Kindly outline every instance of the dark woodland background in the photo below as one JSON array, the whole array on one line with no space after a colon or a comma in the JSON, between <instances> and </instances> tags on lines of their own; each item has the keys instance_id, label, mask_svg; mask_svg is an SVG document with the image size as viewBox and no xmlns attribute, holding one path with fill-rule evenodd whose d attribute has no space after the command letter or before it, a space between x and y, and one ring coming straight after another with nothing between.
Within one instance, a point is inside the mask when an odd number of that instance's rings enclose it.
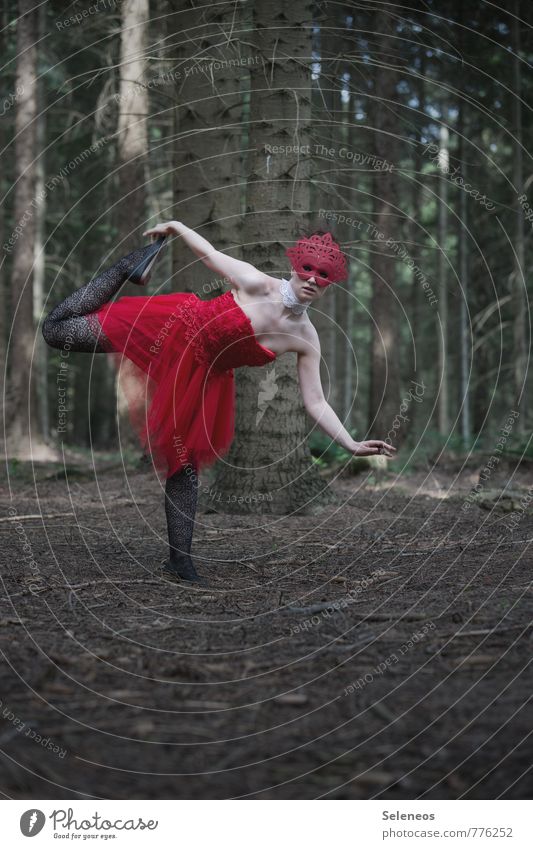
<instances>
[{"instance_id":1,"label":"dark woodland background","mask_svg":"<svg viewBox=\"0 0 533 849\"><path fill-rule=\"evenodd\" d=\"M311 316L321 334L326 394L354 437L389 437L410 463L447 451L466 452L490 446L511 412L517 412L504 451L532 457L529 357L532 234L531 87L533 6L518 0L501 9L483 2L345 3L222 2L205 4L140 0L134 3L23 3L5 2L2 13L3 97L1 124L2 166L0 355L5 382L7 451L12 463L29 456L45 458L63 443L84 450L118 450L114 371L104 357L63 356L45 347L39 329L44 314L62 298L142 240L146 224L174 218L198 230L218 248L281 277L289 271L283 249L309 228L332 229L352 261L349 282L332 288ZM309 429L298 403L292 355L277 363L278 398L255 429L259 370L239 373L239 424L230 462L252 466L259 455L275 467L275 481L291 480L291 506L317 489L307 469L299 486L293 482L310 458L306 447L297 447ZM225 287L177 239L149 285L151 294L186 289L211 298ZM316 428L308 441L318 465L344 458ZM269 489L272 483L221 472L226 490ZM61 414L57 377L65 374L67 414ZM136 454L125 427L121 447ZM290 462L280 448L280 440L293 448ZM139 294L129 283L121 294Z\"/></svg>"}]
</instances>

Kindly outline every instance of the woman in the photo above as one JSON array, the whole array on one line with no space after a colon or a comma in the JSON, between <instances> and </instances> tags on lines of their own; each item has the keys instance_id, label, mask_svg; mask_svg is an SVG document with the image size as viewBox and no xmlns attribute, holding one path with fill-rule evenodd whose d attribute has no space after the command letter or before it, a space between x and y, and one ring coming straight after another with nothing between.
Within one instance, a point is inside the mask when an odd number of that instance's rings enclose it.
<instances>
[{"instance_id":1,"label":"woman","mask_svg":"<svg viewBox=\"0 0 533 849\"><path fill-rule=\"evenodd\" d=\"M253 265L230 257L214 249L208 241L178 221L170 221L145 231L155 242L127 256L55 307L43 323L43 336L51 347L61 348L68 342L70 351L108 352L120 363L120 381L128 401L132 423L158 468L166 470L165 502L170 551L165 570L185 581L201 582L190 556L197 499L198 471L228 450L234 434L234 367L265 365L288 351L298 353L298 374L304 406L323 431L349 452L361 457L380 453L391 458L395 449L382 440L354 441L324 397L320 376L320 345L318 335L307 314L308 307L323 297L329 285L346 279L346 259L329 232L301 239L286 252L293 268L290 279L281 281L259 271ZM211 271L224 277L232 288L212 300L202 301L195 294L179 293L149 297L124 297L108 303L127 279L143 286L167 237L178 234Z\"/></svg>"}]
</instances>

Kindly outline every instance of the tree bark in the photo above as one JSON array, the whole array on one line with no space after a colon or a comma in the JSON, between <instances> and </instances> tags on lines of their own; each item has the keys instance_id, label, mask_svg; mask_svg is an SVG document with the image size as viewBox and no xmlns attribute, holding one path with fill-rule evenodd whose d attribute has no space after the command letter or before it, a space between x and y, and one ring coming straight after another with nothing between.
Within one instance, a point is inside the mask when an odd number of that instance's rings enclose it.
<instances>
[{"instance_id":1,"label":"tree bark","mask_svg":"<svg viewBox=\"0 0 533 849\"><path fill-rule=\"evenodd\" d=\"M46 210L47 206L45 184L46 113L46 102L43 79L37 80L37 107L36 142L39 154L36 164L36 196L39 200L36 209L36 234L34 252L34 274L33 285L35 326L38 327L43 315L44 295L46 264L45 260ZM48 362L48 348L41 333L37 333L35 342L36 358L36 390L39 418L39 430L46 442L49 437L49 414L47 368ZM38 9L38 42L46 36L46 7L43 3Z\"/></svg>"},{"instance_id":2,"label":"tree bark","mask_svg":"<svg viewBox=\"0 0 533 849\"><path fill-rule=\"evenodd\" d=\"M350 265L348 261L348 279L339 288L337 295L337 310L339 321L339 331L340 336L338 348L340 360L336 370L339 380L339 414L346 428L350 430L353 414L354 392L354 360L353 337L354 311L353 280ZM338 84L336 95L339 118L337 152L341 147L348 148L350 144L351 108L353 104L351 85L348 86L347 95L343 100L341 89ZM354 201L353 174L352 169L344 168L339 175L339 189L342 200L343 213L349 218L355 205ZM338 241L343 245L353 240L354 232L346 223L340 223L337 229Z\"/></svg>"},{"instance_id":3,"label":"tree bark","mask_svg":"<svg viewBox=\"0 0 533 849\"><path fill-rule=\"evenodd\" d=\"M146 88L147 74L146 46L149 17L149 0L124 0L121 11L120 71L118 126L118 147L120 199L116 215L121 252L125 254L138 247L140 242L140 234L146 222L146 212L149 144L147 126L149 107L148 89ZM115 374L115 367L110 360L108 364L115 379L117 405L116 410L120 444L126 447L135 448L137 443L129 417L127 400L121 387L120 370ZM140 294L139 287L131 285L132 295Z\"/></svg>"},{"instance_id":4,"label":"tree bark","mask_svg":"<svg viewBox=\"0 0 533 849\"><path fill-rule=\"evenodd\" d=\"M220 250L227 251L238 259L241 255L242 229L242 140L243 81L248 75L248 48L238 41L246 9L239 4L196 8L192 0L181 3L181 14L176 16L175 28L179 33L179 52L181 59L175 68L177 102L175 116L174 187L174 218L197 230ZM180 240L174 240L173 269L179 289L185 291L215 291L223 286L223 281L207 279L205 267ZM234 39L226 35L233 31L237 34Z\"/></svg>"},{"instance_id":5,"label":"tree bark","mask_svg":"<svg viewBox=\"0 0 533 849\"><path fill-rule=\"evenodd\" d=\"M251 68L250 148L248 190L244 228L244 257L269 274L280 277L288 275L288 261L283 253L301 234L310 204L310 157L295 151L279 155L269 151L270 146L300 147L310 143L311 104L310 73L312 7L309 0L299 0L281 7L273 7L269 0L257 0L254 5L253 48L261 62ZM228 511L281 514L303 509L308 513L316 511L330 496L313 463L306 442L306 415L301 403L295 368L297 355L290 353L264 369L242 369L237 372L237 422L235 438L230 452L217 472L215 486L219 505Z\"/></svg>"},{"instance_id":6,"label":"tree bark","mask_svg":"<svg viewBox=\"0 0 533 849\"><path fill-rule=\"evenodd\" d=\"M439 195L438 241L439 251L439 313L440 323L437 323L437 335L442 334L439 340L438 373L440 384L438 399L438 428L440 435L447 438L449 430L449 393L448 389L449 377L448 348L448 303L447 280L447 258L446 249L448 213L447 205L448 201L449 135L448 128L442 123L440 130L439 166L441 169Z\"/></svg>"},{"instance_id":7,"label":"tree bark","mask_svg":"<svg viewBox=\"0 0 533 849\"><path fill-rule=\"evenodd\" d=\"M467 195L465 191L461 189L460 198L459 237L459 257L461 288L460 317L460 391L461 431L464 448L469 448L471 437L471 425L469 379L471 367L470 344L469 346L470 332L468 316L469 298L468 226L468 212ZM464 181L467 182L466 163L466 142L465 101L461 101L459 108L459 136L461 169Z\"/></svg>"},{"instance_id":8,"label":"tree bark","mask_svg":"<svg viewBox=\"0 0 533 849\"><path fill-rule=\"evenodd\" d=\"M314 123L313 146L314 179L311 184L311 209L324 209L329 212L339 210L338 157L330 155L329 151L334 149L336 136L335 122L337 118L335 88L338 62L336 50L336 39L333 28L335 11L330 2L322 4L322 12L315 17L315 24L319 27L314 46L320 57L320 74L312 90L312 111L319 119ZM321 349L321 377L326 397L331 406L338 410L339 384L337 376L338 347L341 343L338 327L338 286L331 286L326 295L318 304L316 309L311 308L310 317L319 334ZM317 228L331 229L326 222L318 220Z\"/></svg>"},{"instance_id":9,"label":"tree bark","mask_svg":"<svg viewBox=\"0 0 533 849\"><path fill-rule=\"evenodd\" d=\"M425 51L421 50L419 72L416 82L416 94L419 112L416 142L413 153L414 178L411 185L411 199L412 216L407 228L409 236L409 251L413 253L413 258L421 268L424 268L424 232L419 223L419 212L423 207L425 196L425 189L423 169L423 161L425 98ZM413 343L417 350L424 350L421 316L422 308L422 287L413 270L411 277L411 289L409 302ZM394 442L396 448L404 437L405 440L419 431L419 420L421 416L420 404L414 403L410 406L409 421L405 428L400 430L398 442ZM417 367L416 378L423 381L424 374L428 369L423 357L417 355L416 362ZM403 379L407 383L412 377L412 362L409 361L404 368Z\"/></svg>"},{"instance_id":10,"label":"tree bark","mask_svg":"<svg viewBox=\"0 0 533 849\"><path fill-rule=\"evenodd\" d=\"M9 302L9 293L7 285L6 265L5 258L0 263L0 387L1 397L5 399L8 388L6 381L6 346L7 312L6 306ZM6 408L3 403L0 407L0 454L5 454L5 433L6 421L5 414ZM7 23L7 10L4 11L0 18L0 48L5 56L7 41L5 30ZM4 160L7 166L7 131L5 116L0 125L0 149L4 151ZM6 214L5 207L3 203L0 207L0 244L3 245L7 236L6 229Z\"/></svg>"},{"instance_id":11,"label":"tree bark","mask_svg":"<svg viewBox=\"0 0 533 849\"><path fill-rule=\"evenodd\" d=\"M120 200L116 212L118 231L123 254L139 246L139 233L146 220L146 190L148 158L148 143L147 120L149 105L146 84L146 46L149 15L149 0L125 0L122 6L118 129L118 144Z\"/></svg>"},{"instance_id":12,"label":"tree bark","mask_svg":"<svg viewBox=\"0 0 533 849\"><path fill-rule=\"evenodd\" d=\"M11 279L11 297L12 315L9 353L9 376L8 399L9 403L7 451L12 456L30 458L31 444L36 438L34 376L32 364L35 335L33 316L33 250L36 232L36 199L35 194L36 172L36 120L37 108L36 85L36 9L32 0L19 0L19 17L17 23L17 46L16 91L21 93L17 99L15 121L15 187L14 222L20 231L14 243Z\"/></svg>"},{"instance_id":13,"label":"tree bark","mask_svg":"<svg viewBox=\"0 0 533 849\"><path fill-rule=\"evenodd\" d=\"M522 90L520 59L521 44L520 37L520 0L515 0L515 5L512 29L513 43L513 68L514 84L513 88L514 158L514 168L513 181L516 194L515 271L513 277L513 361L514 407L521 413L516 423L516 432L522 434L526 433L526 382L528 359L527 318L529 313L525 273L525 250L524 213L519 198L523 192L524 181L523 170L523 138L521 102Z\"/></svg>"},{"instance_id":14,"label":"tree bark","mask_svg":"<svg viewBox=\"0 0 533 849\"><path fill-rule=\"evenodd\" d=\"M396 302L394 298L396 257L386 241L398 242L396 190L395 176L392 172L375 170L374 175L374 229L370 231L373 243L371 312L373 323L372 333L369 417L369 429L372 437L385 439L399 410L400 376L398 349L399 339ZM376 157L393 163L397 163L396 142L397 123L394 108L397 74L391 63L395 50L394 43L391 37L394 31L393 19L384 12L375 22L380 28L376 61L375 89L372 109Z\"/></svg>"},{"instance_id":15,"label":"tree bark","mask_svg":"<svg viewBox=\"0 0 533 849\"><path fill-rule=\"evenodd\" d=\"M341 148L350 148L350 107L352 103L350 86L345 84L343 73L347 70L341 56L349 50L344 9L327 2L325 6L327 14L323 22L324 35L322 39L321 64L324 80L322 88L325 106L330 115L328 152L323 167L329 187L329 209L342 216L350 217L353 211L353 168L349 168L340 155ZM334 320L330 325L333 337L332 344L335 359L332 365L332 389L331 402L347 428L350 424L353 387L353 361L354 355L352 343L353 303L349 279L344 283L335 285L327 295L327 301L331 301ZM352 241L354 231L341 219L330 228L325 221L322 229L333 229L336 238L342 246Z\"/></svg>"}]
</instances>

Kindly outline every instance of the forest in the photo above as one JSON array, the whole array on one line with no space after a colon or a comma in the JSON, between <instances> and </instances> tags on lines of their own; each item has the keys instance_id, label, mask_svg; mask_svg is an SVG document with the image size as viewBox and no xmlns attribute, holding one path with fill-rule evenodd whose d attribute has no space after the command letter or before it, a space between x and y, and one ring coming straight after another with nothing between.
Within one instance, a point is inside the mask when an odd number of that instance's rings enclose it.
<instances>
[{"instance_id":1,"label":"forest","mask_svg":"<svg viewBox=\"0 0 533 849\"><path fill-rule=\"evenodd\" d=\"M531 796L528 703L530 690L532 482L531 313L533 242L533 5L527 0L413 0L409 2L280 0L43 0L3 0L0 23L3 62L1 99L0 320L3 466L0 527L6 560L0 609L1 687L12 714L46 733L68 757L62 758L23 738L4 715L0 737L6 746L0 789L11 798L486 798ZM332 232L348 259L349 275L308 312L320 336L322 381L326 398L354 440L384 439L398 450L394 458L354 458L309 420L300 395L294 352L265 368L236 368L236 428L230 451L202 476L195 549L211 579L205 593L164 584L156 573L165 542L161 485L134 437L113 358L47 347L41 329L49 310L123 255L147 243L144 230L169 220L184 222L222 252L279 279L289 275L286 247L315 231ZM228 280L211 273L178 236L169 242L145 291L127 282L120 295L191 293L210 301L228 289Z\"/></svg>"},{"instance_id":2,"label":"forest","mask_svg":"<svg viewBox=\"0 0 533 849\"><path fill-rule=\"evenodd\" d=\"M527 408L530 342L528 261L533 214L527 195L531 184L530 145L528 4L488 14L484 3L423 3L378 16L376 4L314 4L219 3L210 8L184 3L98 3L86 6L31 2L17 32L15 7L4 7L2 32L4 43L2 262L2 351L7 416L5 431L10 455L22 458L61 443L98 450L117 444L114 370L99 359L64 357L47 349L38 332L44 313L118 254L141 244L146 224L174 218L199 231L219 249L252 262L268 273L282 276L287 266L284 247L310 228L332 229L350 258L350 280L331 293L313 319L320 332L326 394L350 432L387 437L424 455L446 448L469 450L486 446L512 409L519 412L508 449L528 453L532 414ZM225 281L213 279L180 240L174 240L166 268L151 282L152 292L193 291L206 298L220 293ZM261 438L273 460L280 427L298 440L306 423L279 410L262 418ZM399 406L416 386L421 398L398 423ZM247 428L248 405L243 402L235 450ZM298 395L290 381L291 363L281 362L287 393ZM318 457L327 447L315 431L310 446ZM308 463L294 452L293 463Z\"/></svg>"}]
</instances>

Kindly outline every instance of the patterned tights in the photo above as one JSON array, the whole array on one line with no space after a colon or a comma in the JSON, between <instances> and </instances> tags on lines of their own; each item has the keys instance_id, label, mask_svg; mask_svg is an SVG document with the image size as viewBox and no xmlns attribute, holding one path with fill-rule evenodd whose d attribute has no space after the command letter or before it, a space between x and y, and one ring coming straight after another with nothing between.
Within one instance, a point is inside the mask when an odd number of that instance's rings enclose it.
<instances>
[{"instance_id":1,"label":"patterned tights","mask_svg":"<svg viewBox=\"0 0 533 849\"><path fill-rule=\"evenodd\" d=\"M97 320L91 314L107 303L119 290L127 278L129 271L138 266L146 249L139 249L118 261L115 265L103 272L52 309L43 323L42 331L47 344L54 348L63 349L67 344L69 350L77 352L102 353L113 351L112 345L103 332ZM190 556L197 500L198 477L195 470L193 474L181 470L167 479L165 490L165 506L170 552L170 558L164 569L183 579L193 581L199 580Z\"/></svg>"},{"instance_id":2,"label":"patterned tights","mask_svg":"<svg viewBox=\"0 0 533 849\"><path fill-rule=\"evenodd\" d=\"M190 552L194 527L198 490L198 475L196 469L189 467L176 473L167 479L165 493L165 503L170 551L170 558L164 569L173 573L184 579L191 581L198 581L199 579L190 556Z\"/></svg>"},{"instance_id":3,"label":"patterned tights","mask_svg":"<svg viewBox=\"0 0 533 849\"><path fill-rule=\"evenodd\" d=\"M52 310L43 323L42 331L46 342L52 347L62 349L68 342L69 350L80 352L102 353L113 349L96 321L90 314L102 307L117 293L127 278L129 272L139 264L143 257L146 247L131 253L106 270L69 296Z\"/></svg>"}]
</instances>

